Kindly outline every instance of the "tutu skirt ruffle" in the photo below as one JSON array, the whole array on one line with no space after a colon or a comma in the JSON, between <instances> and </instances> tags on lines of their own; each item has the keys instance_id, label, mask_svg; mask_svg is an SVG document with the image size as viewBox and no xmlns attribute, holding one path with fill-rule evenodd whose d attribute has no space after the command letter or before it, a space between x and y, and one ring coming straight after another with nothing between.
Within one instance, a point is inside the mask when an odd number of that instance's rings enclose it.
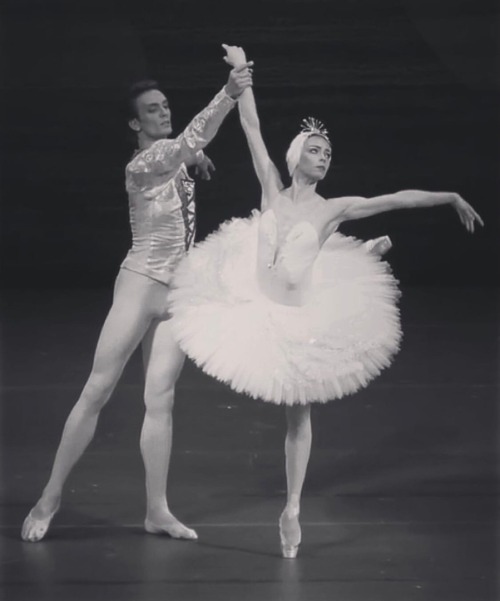
<instances>
[{"instance_id":1,"label":"tutu skirt ruffle","mask_svg":"<svg viewBox=\"0 0 500 601\"><path fill-rule=\"evenodd\" d=\"M316 258L306 300L300 307L275 303L261 292L256 276L259 211L247 219L232 219L192 249L176 270L169 298L174 336L187 355L208 374L228 384L232 389L266 401L281 404L324 402L351 394L364 387L389 365L400 344L401 332L397 301L399 294L397 283L386 263L368 252L360 241L335 233L325 242Z\"/></svg>"}]
</instances>

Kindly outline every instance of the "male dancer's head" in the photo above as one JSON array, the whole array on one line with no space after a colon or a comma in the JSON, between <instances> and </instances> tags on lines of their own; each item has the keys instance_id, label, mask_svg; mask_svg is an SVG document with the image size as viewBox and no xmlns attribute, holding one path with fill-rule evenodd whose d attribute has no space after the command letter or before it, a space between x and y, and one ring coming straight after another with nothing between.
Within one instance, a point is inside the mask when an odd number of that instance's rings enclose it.
<instances>
[{"instance_id":1,"label":"male dancer's head","mask_svg":"<svg viewBox=\"0 0 500 601\"><path fill-rule=\"evenodd\" d=\"M137 135L139 147L144 148L157 140L165 138L172 134L171 116L171 112L167 98L161 90L158 82L151 80L136 81L129 90L128 103L128 119L129 126Z\"/></svg>"}]
</instances>

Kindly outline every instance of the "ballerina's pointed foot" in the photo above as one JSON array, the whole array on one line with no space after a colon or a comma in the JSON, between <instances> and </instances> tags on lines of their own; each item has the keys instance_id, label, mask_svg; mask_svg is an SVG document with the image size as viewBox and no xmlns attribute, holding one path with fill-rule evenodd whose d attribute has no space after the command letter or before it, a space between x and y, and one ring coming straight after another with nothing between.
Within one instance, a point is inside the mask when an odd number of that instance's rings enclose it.
<instances>
[{"instance_id":1,"label":"ballerina's pointed foot","mask_svg":"<svg viewBox=\"0 0 500 601\"><path fill-rule=\"evenodd\" d=\"M289 510L285 509L280 517L279 524L280 537L282 556L288 559L292 559L296 558L301 540L301 530L299 520L299 510L295 509Z\"/></svg>"},{"instance_id":2,"label":"ballerina's pointed foot","mask_svg":"<svg viewBox=\"0 0 500 601\"><path fill-rule=\"evenodd\" d=\"M392 242L389 236L383 236L372 240L367 241L365 244L366 249L373 254L380 256L382 256L388 252L392 247Z\"/></svg>"},{"instance_id":3,"label":"ballerina's pointed foot","mask_svg":"<svg viewBox=\"0 0 500 601\"><path fill-rule=\"evenodd\" d=\"M197 540L198 536L195 530L187 527L174 517L174 516L170 514L166 517L162 517L161 522L154 522L146 517L144 524L145 529L149 534L167 535L173 538L178 539Z\"/></svg>"},{"instance_id":4,"label":"ballerina's pointed foot","mask_svg":"<svg viewBox=\"0 0 500 601\"><path fill-rule=\"evenodd\" d=\"M50 526L51 521L59 508L58 505L46 518L35 518L33 515L34 507L28 514L23 523L21 533L21 537L24 541L31 542L39 542L44 538Z\"/></svg>"}]
</instances>

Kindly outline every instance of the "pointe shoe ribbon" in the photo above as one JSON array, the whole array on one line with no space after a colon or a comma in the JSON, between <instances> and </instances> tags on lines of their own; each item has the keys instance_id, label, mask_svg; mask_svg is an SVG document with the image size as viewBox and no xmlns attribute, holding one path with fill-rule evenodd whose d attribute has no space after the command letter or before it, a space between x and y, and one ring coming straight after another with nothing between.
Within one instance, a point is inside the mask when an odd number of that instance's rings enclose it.
<instances>
[{"instance_id":1,"label":"pointe shoe ribbon","mask_svg":"<svg viewBox=\"0 0 500 601\"><path fill-rule=\"evenodd\" d=\"M301 530L298 518L299 516L299 509L295 509L291 511L284 510L279 521L279 525L281 548L283 557L292 559L296 557L301 540Z\"/></svg>"}]
</instances>

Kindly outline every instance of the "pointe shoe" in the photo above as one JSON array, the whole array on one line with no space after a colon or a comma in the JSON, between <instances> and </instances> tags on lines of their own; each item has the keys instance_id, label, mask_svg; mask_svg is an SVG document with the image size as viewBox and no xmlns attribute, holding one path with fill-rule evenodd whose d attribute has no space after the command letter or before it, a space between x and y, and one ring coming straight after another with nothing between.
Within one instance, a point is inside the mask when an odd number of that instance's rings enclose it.
<instances>
[{"instance_id":1,"label":"pointe shoe","mask_svg":"<svg viewBox=\"0 0 500 601\"><path fill-rule=\"evenodd\" d=\"M392 247L392 242L389 236L383 236L375 239L370 240L364 243L366 250L371 253L377 255L382 256L389 251Z\"/></svg>"},{"instance_id":2,"label":"pointe shoe","mask_svg":"<svg viewBox=\"0 0 500 601\"><path fill-rule=\"evenodd\" d=\"M296 509L289 512L285 509L280 517L279 524L280 538L282 555L284 558L291 559L296 558L301 540L301 530L298 517L299 517L299 510Z\"/></svg>"},{"instance_id":3,"label":"pointe shoe","mask_svg":"<svg viewBox=\"0 0 500 601\"><path fill-rule=\"evenodd\" d=\"M21 533L21 538L27 542L39 542L44 538L49 528L51 522L56 512L58 511L59 507L57 507L47 518L41 519L37 519L32 516L32 509L23 522Z\"/></svg>"},{"instance_id":4,"label":"pointe shoe","mask_svg":"<svg viewBox=\"0 0 500 601\"><path fill-rule=\"evenodd\" d=\"M173 538L178 539L197 540L198 538L196 531L185 526L176 520L170 527L168 524L159 525L146 518L144 522L145 531L151 534L165 534Z\"/></svg>"}]
</instances>

